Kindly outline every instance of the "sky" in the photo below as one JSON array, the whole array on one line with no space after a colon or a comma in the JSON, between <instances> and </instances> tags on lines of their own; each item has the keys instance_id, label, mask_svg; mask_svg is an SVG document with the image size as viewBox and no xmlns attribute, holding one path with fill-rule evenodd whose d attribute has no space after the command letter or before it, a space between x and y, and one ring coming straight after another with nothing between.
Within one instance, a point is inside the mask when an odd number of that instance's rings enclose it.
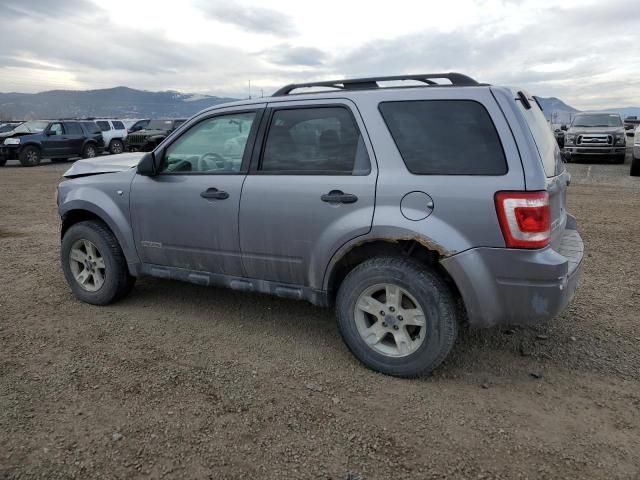
<instances>
[{"instance_id":1,"label":"sky","mask_svg":"<svg viewBox=\"0 0 640 480\"><path fill-rule=\"evenodd\" d=\"M0 11L0 91L35 92L54 89L99 89L122 85L147 90L169 90L242 98L251 95L269 95L284 83L363 76L458 71L488 83L521 87L538 96L556 96L578 109L640 106L640 9L634 0L448 0L405 0L378 2L324 0L317 2L282 0L186 0L174 1L128 0L2 0Z\"/></svg>"}]
</instances>

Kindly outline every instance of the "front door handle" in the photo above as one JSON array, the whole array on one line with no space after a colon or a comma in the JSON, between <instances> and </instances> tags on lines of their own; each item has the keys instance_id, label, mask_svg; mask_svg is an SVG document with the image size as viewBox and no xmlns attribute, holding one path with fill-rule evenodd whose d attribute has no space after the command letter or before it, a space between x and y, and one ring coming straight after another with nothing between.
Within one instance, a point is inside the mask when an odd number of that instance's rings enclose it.
<instances>
[{"instance_id":1,"label":"front door handle","mask_svg":"<svg viewBox=\"0 0 640 480\"><path fill-rule=\"evenodd\" d=\"M333 190L326 194L321 195L321 201L329 203L343 203L347 204L354 203L359 199L355 194L345 193L340 190Z\"/></svg>"},{"instance_id":2,"label":"front door handle","mask_svg":"<svg viewBox=\"0 0 640 480\"><path fill-rule=\"evenodd\" d=\"M218 190L217 188L208 188L208 189L200 194L201 197L207 199L219 199L221 200L229 198L229 194L227 192Z\"/></svg>"}]
</instances>

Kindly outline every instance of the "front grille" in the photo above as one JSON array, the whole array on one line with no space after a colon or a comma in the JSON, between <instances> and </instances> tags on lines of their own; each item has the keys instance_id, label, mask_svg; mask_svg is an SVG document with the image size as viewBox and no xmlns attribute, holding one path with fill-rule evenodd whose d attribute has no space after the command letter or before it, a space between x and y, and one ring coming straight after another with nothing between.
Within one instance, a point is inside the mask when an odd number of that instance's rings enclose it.
<instances>
[{"instance_id":1,"label":"front grille","mask_svg":"<svg viewBox=\"0 0 640 480\"><path fill-rule=\"evenodd\" d=\"M579 145L608 146L613 144L613 136L604 134L587 134L583 135L579 135L576 143Z\"/></svg>"},{"instance_id":2,"label":"front grille","mask_svg":"<svg viewBox=\"0 0 640 480\"><path fill-rule=\"evenodd\" d=\"M146 135L136 134L129 134L126 139L126 143L130 145L143 145L146 141Z\"/></svg>"}]
</instances>

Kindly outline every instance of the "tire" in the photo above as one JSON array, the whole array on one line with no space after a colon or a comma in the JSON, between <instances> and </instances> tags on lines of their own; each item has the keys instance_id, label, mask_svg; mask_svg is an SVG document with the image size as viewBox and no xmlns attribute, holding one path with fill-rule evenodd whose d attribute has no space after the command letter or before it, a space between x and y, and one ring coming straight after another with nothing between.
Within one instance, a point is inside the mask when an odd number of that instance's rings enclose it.
<instances>
[{"instance_id":1,"label":"tire","mask_svg":"<svg viewBox=\"0 0 640 480\"><path fill-rule=\"evenodd\" d=\"M124 145L122 141L118 139L115 139L111 141L109 146L109 150L111 154L119 154L124 152Z\"/></svg>"},{"instance_id":2,"label":"tire","mask_svg":"<svg viewBox=\"0 0 640 480\"><path fill-rule=\"evenodd\" d=\"M23 148L19 155L19 160L22 165L26 167L31 167L39 165L41 161L41 153L39 148L34 146L27 146Z\"/></svg>"},{"instance_id":3,"label":"tire","mask_svg":"<svg viewBox=\"0 0 640 480\"><path fill-rule=\"evenodd\" d=\"M349 349L367 368L398 377L418 377L430 374L436 369L451 351L457 335L458 323L456 306L450 289L438 275L422 264L404 257L376 257L362 263L352 270L342 282L336 300L336 313L340 332ZM383 284L398 287L402 293L400 303L394 311L391 306L394 302L387 302L388 294L384 294L384 301L376 304L374 297L368 297L367 292L373 292ZM423 311L423 326L417 331L409 316L411 306L403 302L412 303ZM364 301L373 310L382 305L385 316L383 317L375 310L375 315L356 309L356 304L363 299L374 298L373 304ZM407 347L405 342L404 352L399 346L407 340L415 346ZM368 333L377 326L379 333L362 334L363 329ZM397 333L406 340L402 342L396 342ZM372 346L365 341L365 337L376 343ZM404 318L398 314L401 312L408 317ZM395 355L393 344L398 352Z\"/></svg>"},{"instance_id":4,"label":"tire","mask_svg":"<svg viewBox=\"0 0 640 480\"><path fill-rule=\"evenodd\" d=\"M640 158L637 158L634 156L631 163L630 172L630 176L640 176Z\"/></svg>"},{"instance_id":5,"label":"tire","mask_svg":"<svg viewBox=\"0 0 640 480\"><path fill-rule=\"evenodd\" d=\"M92 158L96 157L98 153L96 145L93 143L87 143L83 149L82 154L82 158Z\"/></svg>"},{"instance_id":6,"label":"tire","mask_svg":"<svg viewBox=\"0 0 640 480\"><path fill-rule=\"evenodd\" d=\"M0 167L2 167L6 164L7 160L6 158L0 158Z\"/></svg>"},{"instance_id":7,"label":"tire","mask_svg":"<svg viewBox=\"0 0 640 480\"><path fill-rule=\"evenodd\" d=\"M106 305L114 302L126 296L131 290L136 280L129 273L125 257L113 233L101 221L85 221L72 225L63 236L61 248L61 259L62 267L66 280L74 294L81 301L95 305ZM96 273L90 275L83 287L80 282L82 272L89 271L86 266L82 267L82 263L72 259L72 250L76 251L83 248L86 255L83 260L92 263L91 270ZM90 248L86 248L87 242L93 246L93 257ZM96 278L101 276L103 281L97 283Z\"/></svg>"}]
</instances>

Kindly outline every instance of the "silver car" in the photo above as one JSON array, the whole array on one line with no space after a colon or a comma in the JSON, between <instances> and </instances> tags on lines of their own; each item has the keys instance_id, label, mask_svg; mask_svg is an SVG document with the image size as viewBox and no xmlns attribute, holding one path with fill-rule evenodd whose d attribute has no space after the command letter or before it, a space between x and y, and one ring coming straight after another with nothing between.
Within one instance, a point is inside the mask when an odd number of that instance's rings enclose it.
<instances>
[{"instance_id":1,"label":"silver car","mask_svg":"<svg viewBox=\"0 0 640 480\"><path fill-rule=\"evenodd\" d=\"M478 328L506 324L535 324L549 320L562 311L572 299L580 276L583 246L574 218L566 212L566 190L570 180L555 140L535 99L521 90L485 85L459 73L448 73L318 82L285 86L270 97L219 105L198 113L169 136L153 151L75 163L58 189L58 207L62 222L61 264L71 289L80 300L101 306L113 302L130 292L137 277L152 276L305 300L320 306L335 306L339 329L350 351L368 367L392 375L410 377L428 374L443 361L453 347L461 321Z\"/></svg>"}]
</instances>

